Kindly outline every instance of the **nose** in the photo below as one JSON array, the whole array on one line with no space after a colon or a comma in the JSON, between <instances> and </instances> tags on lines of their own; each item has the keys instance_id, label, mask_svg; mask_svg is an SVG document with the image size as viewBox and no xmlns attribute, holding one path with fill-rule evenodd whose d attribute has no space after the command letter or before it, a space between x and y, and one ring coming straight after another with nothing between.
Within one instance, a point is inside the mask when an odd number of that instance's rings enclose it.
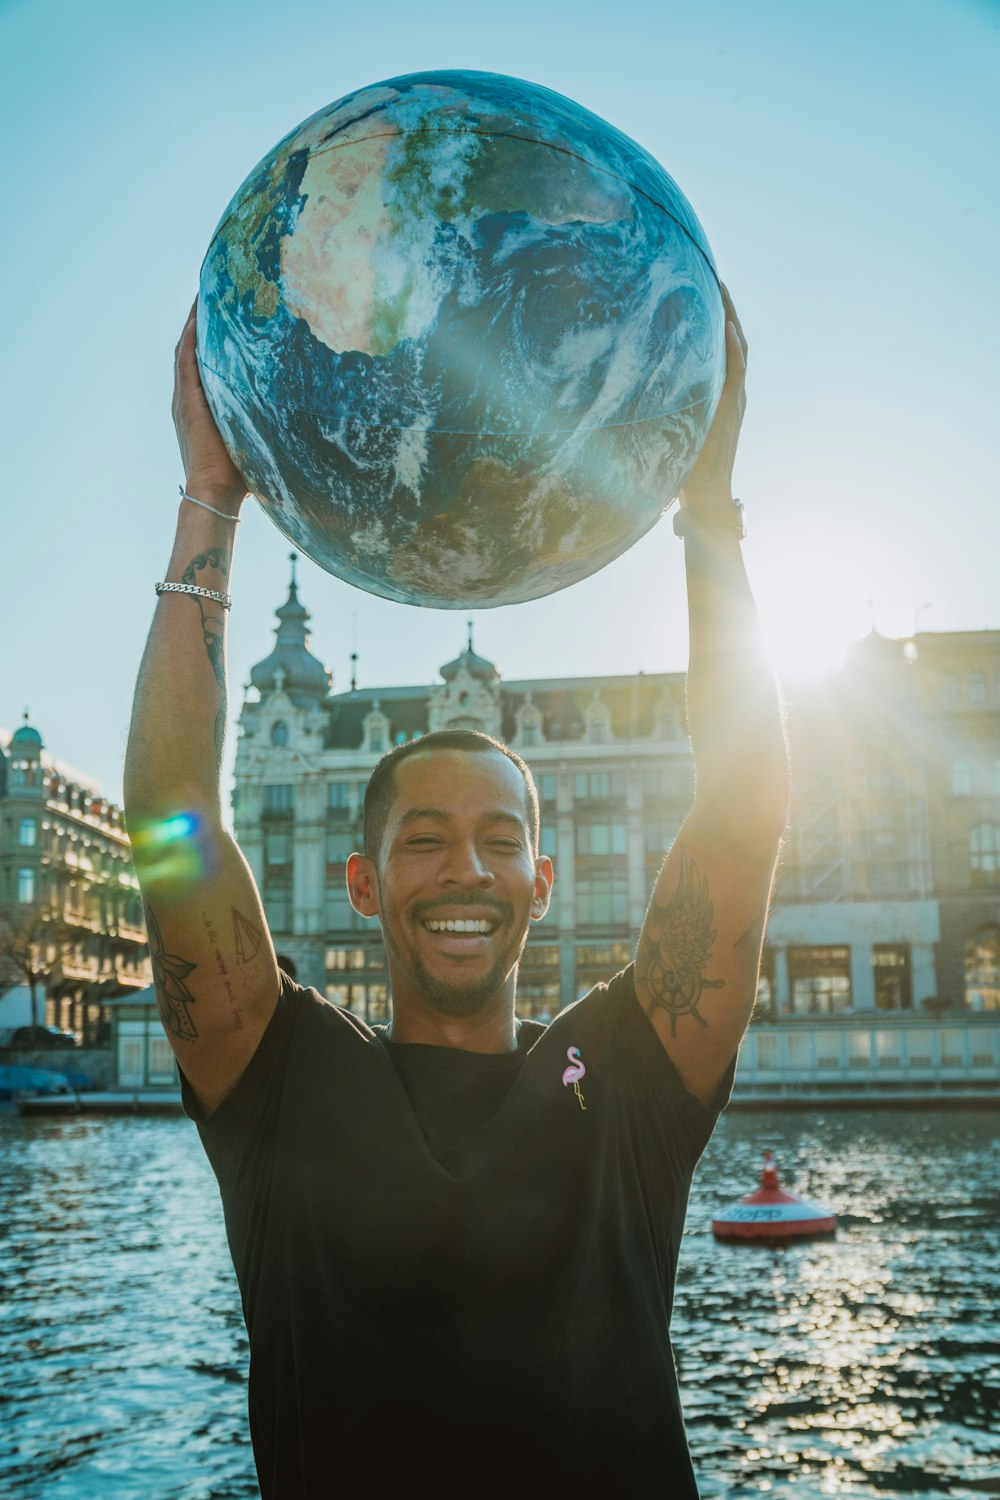
<instances>
[{"instance_id":1,"label":"nose","mask_svg":"<svg viewBox=\"0 0 1000 1500\"><path fill-rule=\"evenodd\" d=\"M438 882L441 886L464 890L485 889L493 884L495 877L483 858L482 854L474 840L457 840L449 845L448 856L443 862L438 874Z\"/></svg>"}]
</instances>

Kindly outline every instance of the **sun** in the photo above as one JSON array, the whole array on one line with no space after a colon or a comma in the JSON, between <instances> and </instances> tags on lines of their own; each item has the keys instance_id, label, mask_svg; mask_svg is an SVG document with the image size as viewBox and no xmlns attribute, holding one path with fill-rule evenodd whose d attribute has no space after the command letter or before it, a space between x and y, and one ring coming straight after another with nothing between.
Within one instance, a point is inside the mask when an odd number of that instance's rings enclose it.
<instances>
[{"instance_id":1,"label":"sun","mask_svg":"<svg viewBox=\"0 0 1000 1500\"><path fill-rule=\"evenodd\" d=\"M834 674L843 664L849 640L833 622L800 617L764 624L764 646L779 678L785 681L813 681Z\"/></svg>"}]
</instances>

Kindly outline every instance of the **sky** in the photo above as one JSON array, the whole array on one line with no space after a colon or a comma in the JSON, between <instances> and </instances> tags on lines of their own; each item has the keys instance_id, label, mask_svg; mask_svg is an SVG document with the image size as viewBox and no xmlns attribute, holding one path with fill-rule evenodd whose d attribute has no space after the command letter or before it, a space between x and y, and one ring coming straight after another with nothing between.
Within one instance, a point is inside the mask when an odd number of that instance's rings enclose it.
<instances>
[{"instance_id":1,"label":"sky","mask_svg":"<svg viewBox=\"0 0 1000 1500\"><path fill-rule=\"evenodd\" d=\"M515 74L567 94L641 142L680 184L702 222L749 339L748 407L734 481L749 516L745 555L774 662L784 679L826 665L874 624L881 631L1000 629L1000 487L996 451L1000 322L993 285L1000 260L1000 205L994 172L1000 131L1000 0L685 0L505 0L503 7L448 0L347 4L340 0L174 0L158 7L111 0L0 0L0 179L7 231L0 238L4 310L0 343L0 724L14 729L26 706L52 754L81 768L117 801L136 668L173 537L180 468L170 417L173 352L217 218L250 170L298 121L355 88L411 71L457 67ZM475 645L510 678L683 670L687 650L682 549L666 521L595 577L540 602L474 614ZM312 614L313 646L345 690L355 649L361 686L429 682L464 643L466 613L405 608L356 590L302 560L299 593ZM248 502L231 581L230 677L235 710L251 665L271 651L274 609L287 593L289 542Z\"/></svg>"}]
</instances>

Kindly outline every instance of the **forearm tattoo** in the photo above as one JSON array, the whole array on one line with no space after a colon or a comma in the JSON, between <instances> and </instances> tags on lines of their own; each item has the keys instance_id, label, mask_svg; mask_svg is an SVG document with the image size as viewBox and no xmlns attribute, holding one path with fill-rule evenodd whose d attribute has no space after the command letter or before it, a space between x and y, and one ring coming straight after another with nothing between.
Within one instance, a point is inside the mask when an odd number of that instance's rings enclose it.
<instances>
[{"instance_id":1,"label":"forearm tattoo","mask_svg":"<svg viewBox=\"0 0 1000 1500\"><path fill-rule=\"evenodd\" d=\"M216 602L200 596L195 596L199 609L204 641L211 666L222 694L222 700L214 726L214 739L218 760L222 759L227 712L224 627L224 611ZM223 593L228 579L229 567L226 549L213 547L195 556L184 571L181 582L197 586L199 573L209 568L221 575Z\"/></svg>"},{"instance_id":2,"label":"forearm tattoo","mask_svg":"<svg viewBox=\"0 0 1000 1500\"><path fill-rule=\"evenodd\" d=\"M636 978L649 997L647 1012L650 1016L657 1010L664 1010L671 1019L671 1036L676 1037L677 1017L692 1015L703 1028L709 1025L697 1008L704 990L724 987L724 980L703 977L717 932L712 928L714 909L708 897L708 883L681 845L679 849L679 877L677 887L670 900L654 898L646 919L636 959Z\"/></svg>"},{"instance_id":3,"label":"forearm tattoo","mask_svg":"<svg viewBox=\"0 0 1000 1500\"><path fill-rule=\"evenodd\" d=\"M158 1012L164 1029L183 1040L192 1041L197 1040L198 1034L189 1008L197 1002L184 982L197 965L177 955L165 953L161 930L151 908L146 906L146 921Z\"/></svg>"}]
</instances>

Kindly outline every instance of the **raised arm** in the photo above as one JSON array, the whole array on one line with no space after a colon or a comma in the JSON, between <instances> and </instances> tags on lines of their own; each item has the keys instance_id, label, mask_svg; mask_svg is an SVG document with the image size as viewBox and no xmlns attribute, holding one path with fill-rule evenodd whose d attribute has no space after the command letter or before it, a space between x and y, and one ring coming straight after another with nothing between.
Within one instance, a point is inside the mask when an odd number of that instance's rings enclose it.
<instances>
[{"instance_id":1,"label":"raised arm","mask_svg":"<svg viewBox=\"0 0 1000 1500\"><path fill-rule=\"evenodd\" d=\"M226 607L204 593L161 593L138 676L125 767L125 811L144 903L158 1010L167 1036L202 1108L212 1110L239 1078L253 1054L275 1006L279 985L277 966L256 887L240 851L221 823L220 767L226 723ZM228 595L236 522L247 487L229 458L205 400L195 354L195 309L191 312L176 351L173 414L186 475L185 492L203 503L181 500L173 549L165 581Z\"/></svg>"},{"instance_id":2,"label":"raised arm","mask_svg":"<svg viewBox=\"0 0 1000 1500\"><path fill-rule=\"evenodd\" d=\"M688 1089L708 1105L746 1030L754 1004L763 939L778 848L787 817L788 765L776 685L761 645L757 616L740 549L740 514L731 495L732 472L745 403L746 342L727 292L727 377L716 419L694 470L680 497L689 611L690 653L687 686L689 728L695 767L694 804L659 875L641 933L635 970L637 994Z\"/></svg>"}]
</instances>

